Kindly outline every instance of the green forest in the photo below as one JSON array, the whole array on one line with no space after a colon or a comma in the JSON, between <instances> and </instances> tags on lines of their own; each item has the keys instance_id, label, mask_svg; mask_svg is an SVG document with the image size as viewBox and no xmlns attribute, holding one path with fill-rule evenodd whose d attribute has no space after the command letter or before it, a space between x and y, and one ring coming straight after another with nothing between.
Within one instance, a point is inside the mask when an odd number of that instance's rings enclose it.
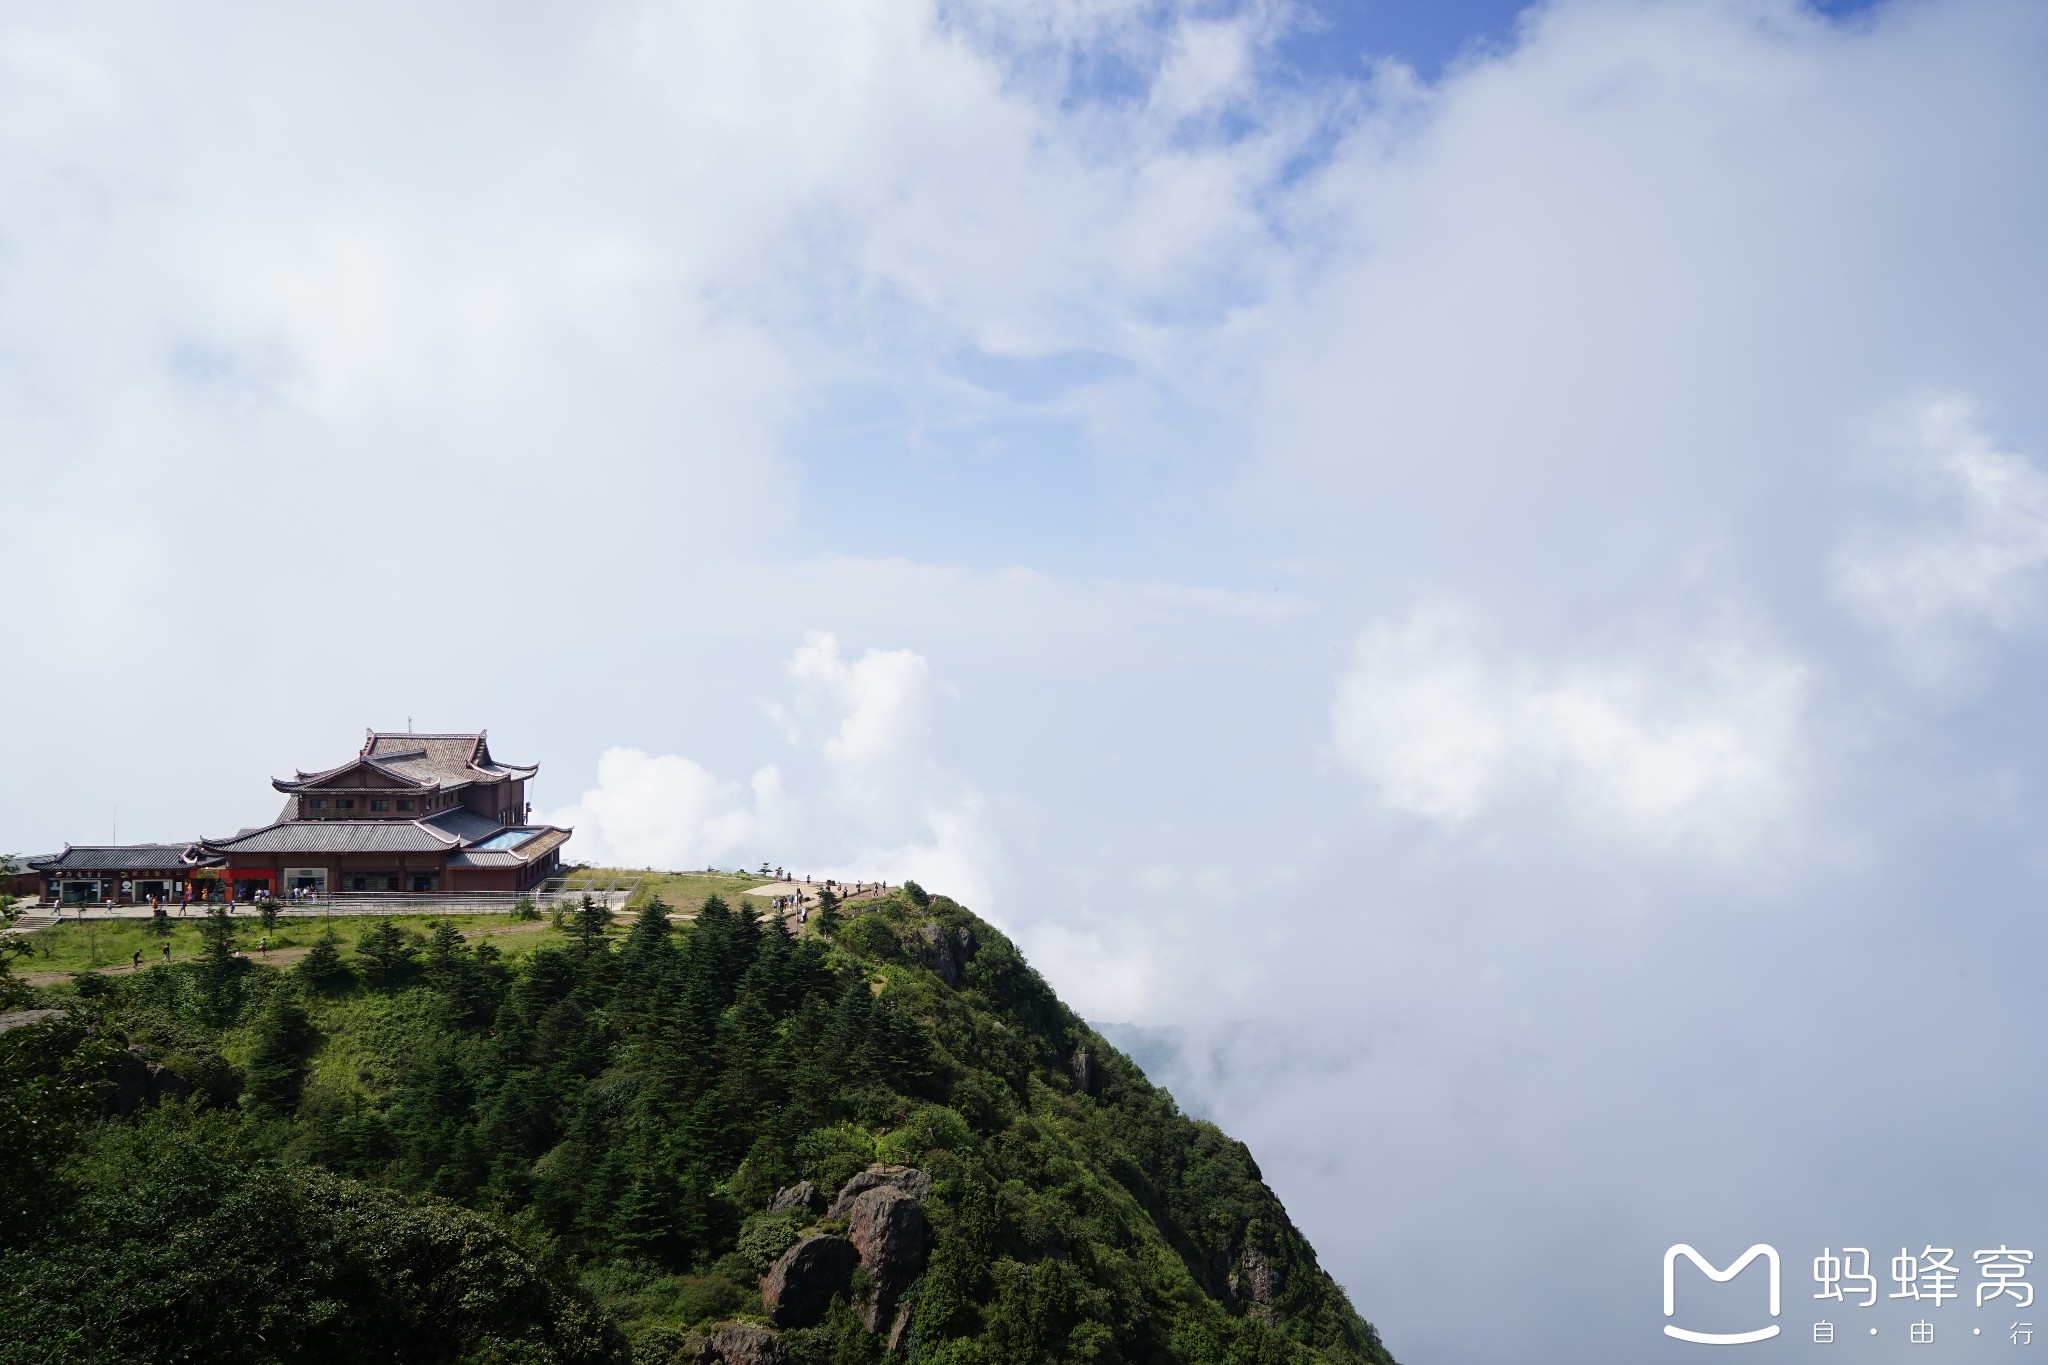
<instances>
[{"instance_id":1,"label":"green forest","mask_svg":"<svg viewBox=\"0 0 2048 1365\"><path fill-rule=\"evenodd\" d=\"M686 919L656 899L627 919L587 903L549 944L514 958L444 922L417 931L383 920L346 945L329 937L284 971L238 953L250 929L218 912L203 925L199 957L35 990L0 970L0 1286L0 1362L642 1362L743 1365L884 1362L1387 1362L1391 1359L1288 1218L1244 1145L1192 1118L1056 998L1004 935L953 902L909 885L853 915L827 902L799 938L780 919L712 896Z\"/></svg>"}]
</instances>

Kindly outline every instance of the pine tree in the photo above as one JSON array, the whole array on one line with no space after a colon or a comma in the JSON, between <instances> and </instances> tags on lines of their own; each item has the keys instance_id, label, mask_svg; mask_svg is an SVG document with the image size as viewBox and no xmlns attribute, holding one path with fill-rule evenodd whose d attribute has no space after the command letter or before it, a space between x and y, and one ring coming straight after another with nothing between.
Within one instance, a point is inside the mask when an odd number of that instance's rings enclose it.
<instances>
[{"instance_id":1,"label":"pine tree","mask_svg":"<svg viewBox=\"0 0 2048 1365\"><path fill-rule=\"evenodd\" d=\"M734 1121L747 1125L755 1124L780 1097L776 1020L766 1002L770 982L764 973L750 969L732 1005L720 1022L718 1046L725 1103Z\"/></svg>"},{"instance_id":2,"label":"pine tree","mask_svg":"<svg viewBox=\"0 0 2048 1365\"><path fill-rule=\"evenodd\" d=\"M317 993L332 994L340 992L353 983L354 974L341 957L336 936L330 927L315 943L295 969L295 975L305 988Z\"/></svg>"},{"instance_id":3,"label":"pine tree","mask_svg":"<svg viewBox=\"0 0 2048 1365\"><path fill-rule=\"evenodd\" d=\"M637 1259L659 1262L665 1259L674 1247L677 1199L674 1179L651 1167L643 1158L610 1215L610 1236L620 1250Z\"/></svg>"},{"instance_id":4,"label":"pine tree","mask_svg":"<svg viewBox=\"0 0 2048 1365\"><path fill-rule=\"evenodd\" d=\"M393 1124L404 1140L405 1160L414 1185L458 1200L469 1196L483 1181L485 1170L482 1146L472 1126L475 1085L455 1047L445 1038L434 1043L408 1064L393 1104Z\"/></svg>"},{"instance_id":5,"label":"pine tree","mask_svg":"<svg viewBox=\"0 0 2048 1365\"><path fill-rule=\"evenodd\" d=\"M643 1033L673 994L671 986L678 961L669 907L657 897L649 902L636 919L620 951L617 985L613 993L612 1014L627 1033Z\"/></svg>"},{"instance_id":6,"label":"pine tree","mask_svg":"<svg viewBox=\"0 0 2048 1365\"><path fill-rule=\"evenodd\" d=\"M868 1044L873 1021L874 1003L867 981L856 972L847 974L820 1045L821 1060L827 1071L849 1086L866 1084L873 1079Z\"/></svg>"},{"instance_id":7,"label":"pine tree","mask_svg":"<svg viewBox=\"0 0 2048 1365\"><path fill-rule=\"evenodd\" d=\"M449 920L442 919L433 924L433 935L427 946L425 961L425 974L428 981L439 989L448 990L458 987L469 959L464 937Z\"/></svg>"},{"instance_id":8,"label":"pine tree","mask_svg":"<svg viewBox=\"0 0 2048 1365\"><path fill-rule=\"evenodd\" d=\"M224 906L218 905L211 907L199 928L201 948L199 977L205 1012L216 1023L226 1023L238 1013L242 1004L239 976L243 964L234 956L233 925Z\"/></svg>"},{"instance_id":9,"label":"pine tree","mask_svg":"<svg viewBox=\"0 0 2048 1365\"><path fill-rule=\"evenodd\" d=\"M842 921L839 911L839 898L828 888L819 890L817 898L818 906L815 916L819 932L828 937L836 936Z\"/></svg>"},{"instance_id":10,"label":"pine tree","mask_svg":"<svg viewBox=\"0 0 2048 1365\"><path fill-rule=\"evenodd\" d=\"M608 947L605 935L614 914L607 905L602 905L586 893L582 898L572 932L584 955L588 957Z\"/></svg>"},{"instance_id":11,"label":"pine tree","mask_svg":"<svg viewBox=\"0 0 2048 1365\"><path fill-rule=\"evenodd\" d=\"M356 956L362 960L362 974L369 985L380 989L389 989L401 984L412 973L416 949L407 934L388 918L379 918L376 924L357 941Z\"/></svg>"},{"instance_id":12,"label":"pine tree","mask_svg":"<svg viewBox=\"0 0 2048 1365\"><path fill-rule=\"evenodd\" d=\"M198 929L201 941L200 961L203 967L217 974L233 966L233 925L224 906L216 905L209 909Z\"/></svg>"},{"instance_id":13,"label":"pine tree","mask_svg":"<svg viewBox=\"0 0 2048 1365\"><path fill-rule=\"evenodd\" d=\"M760 940L760 917L749 907L737 913L715 894L704 901L684 947L689 960L688 971L701 974L716 989L720 1010L730 1003L740 976L751 963Z\"/></svg>"},{"instance_id":14,"label":"pine tree","mask_svg":"<svg viewBox=\"0 0 2048 1365\"><path fill-rule=\"evenodd\" d=\"M166 936L172 931L166 908L160 903L153 908L150 924L150 932L159 939Z\"/></svg>"},{"instance_id":15,"label":"pine tree","mask_svg":"<svg viewBox=\"0 0 2048 1365\"><path fill-rule=\"evenodd\" d=\"M275 993L258 1017L256 1042L246 1073L246 1091L251 1107L262 1113L287 1117L297 1110L304 1078L303 1053L317 1033L295 995L286 990Z\"/></svg>"},{"instance_id":16,"label":"pine tree","mask_svg":"<svg viewBox=\"0 0 2048 1365\"><path fill-rule=\"evenodd\" d=\"M672 944L673 926L670 919L671 908L657 896L649 901L637 917L629 933L626 946L627 951L645 956L658 955Z\"/></svg>"}]
</instances>

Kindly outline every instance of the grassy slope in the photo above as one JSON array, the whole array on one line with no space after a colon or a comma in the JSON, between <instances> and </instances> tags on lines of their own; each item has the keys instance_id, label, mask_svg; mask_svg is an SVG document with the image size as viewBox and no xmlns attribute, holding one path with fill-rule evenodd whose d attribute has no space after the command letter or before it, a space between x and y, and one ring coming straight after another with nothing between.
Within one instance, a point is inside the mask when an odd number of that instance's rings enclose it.
<instances>
[{"instance_id":1,"label":"grassy slope","mask_svg":"<svg viewBox=\"0 0 2048 1365\"><path fill-rule=\"evenodd\" d=\"M673 907L682 907L685 914L710 896L717 895L736 905L746 889L764 884L769 879L752 873L704 872L670 872L647 870L600 868L577 868L571 876L592 875L601 877L640 878L640 883L628 907L628 912L637 910L656 897Z\"/></svg>"},{"instance_id":2,"label":"grassy slope","mask_svg":"<svg viewBox=\"0 0 2048 1365\"><path fill-rule=\"evenodd\" d=\"M25 934L34 952L16 966L23 974L73 973L130 965L133 953L140 951L145 968L161 961L161 945L168 940L175 963L199 958L199 915L183 919L172 917L170 935L159 939L146 920L68 921ZM431 924L446 918L472 941L489 941L508 957L522 956L541 946L559 945L565 937L546 920L522 923L509 915L389 916L409 932L424 933ZM383 916L336 916L329 918L281 918L269 938L272 951L309 947L331 928L347 950ZM235 917L237 947L252 958L258 956L258 939L265 934L255 915Z\"/></svg>"},{"instance_id":3,"label":"grassy slope","mask_svg":"<svg viewBox=\"0 0 2048 1365\"><path fill-rule=\"evenodd\" d=\"M170 933L160 939L143 919L65 921L24 935L34 951L17 966L23 974L44 975L128 967L139 951L145 967L161 961L161 946L168 940L174 963L199 957L201 912L197 910L180 919L174 907L169 916ZM407 931L423 935L432 924L448 920L472 942L489 941L510 959L546 946L559 946L566 938L545 917L538 926L501 914L388 916ZM718 873L679 873L600 869L597 875L641 878L626 914L658 897L671 906L692 907L715 894L737 903L746 889L762 884L759 876ZM307 948L331 928L347 950L380 918L361 914L307 917L283 916L269 937L271 950ZM256 914L238 911L233 919L238 929L237 946L253 957L263 933Z\"/></svg>"}]
</instances>

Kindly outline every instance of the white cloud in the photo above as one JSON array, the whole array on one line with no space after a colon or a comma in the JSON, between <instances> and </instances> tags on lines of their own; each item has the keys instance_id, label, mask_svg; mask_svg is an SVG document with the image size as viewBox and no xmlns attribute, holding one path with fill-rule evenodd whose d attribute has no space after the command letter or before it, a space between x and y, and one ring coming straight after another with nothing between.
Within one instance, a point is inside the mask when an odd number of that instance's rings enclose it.
<instances>
[{"instance_id":1,"label":"white cloud","mask_svg":"<svg viewBox=\"0 0 2048 1365\"><path fill-rule=\"evenodd\" d=\"M539 818L576 828L571 855L600 864L686 868L767 860L808 874L858 880L916 881L989 913L1006 864L980 792L936 760L930 741L931 669L915 651L870 649L848 660L833 633L813 630L791 654L783 670L795 692L765 706L792 749L790 763L762 765L746 786L719 777L692 758L625 747L608 748L598 762L597 782L572 805Z\"/></svg>"},{"instance_id":2,"label":"white cloud","mask_svg":"<svg viewBox=\"0 0 2048 1365\"><path fill-rule=\"evenodd\" d=\"M1928 399L1919 406L1905 434L1915 472L1939 481L1937 496L1946 514L1935 523L1885 536L1870 533L1838 556L1835 567L1839 590L1867 617L1904 635L1971 623L2013 629L2030 597L2035 572L2048 558L2048 479L2032 461L2003 449L1984 428L1976 404L1966 396L1951 394Z\"/></svg>"},{"instance_id":3,"label":"white cloud","mask_svg":"<svg viewBox=\"0 0 2048 1365\"><path fill-rule=\"evenodd\" d=\"M1855 428L1904 386L1957 374L2001 408L2035 409L2027 390L2043 359L2043 282L2022 244L2048 231L2048 180L2012 172L2037 158L2045 111L2023 88L2034 77L2042 14L2003 2L1887 5L1850 25L1788 0L1583 1L1534 7L1514 48L1468 65L1410 99L1370 105L1297 205L1321 251L1244 324L1260 341L1255 490L1292 525L1322 523L1333 553L1504 609L1530 585L1551 596L1668 583L1687 558L1711 546L1736 560L1812 552ZM1749 586L1776 603L1799 588L1784 571Z\"/></svg>"},{"instance_id":4,"label":"white cloud","mask_svg":"<svg viewBox=\"0 0 2048 1365\"><path fill-rule=\"evenodd\" d=\"M1333 703L1332 724L1337 750L1391 806L1452 828L1511 805L1525 813L1559 805L1584 829L1690 852L1721 853L1744 845L1784 813L1789 804L1807 682L1802 666L1733 639L1698 641L1619 659L1556 663L1490 653L1471 614L1436 603L1417 608L1404 623L1368 630Z\"/></svg>"},{"instance_id":5,"label":"white cloud","mask_svg":"<svg viewBox=\"0 0 2048 1365\"><path fill-rule=\"evenodd\" d=\"M759 856L759 850L773 847L786 835L791 811L775 765L761 767L746 787L719 779L692 760L674 755L651 756L636 748L616 747L606 750L598 762L597 786L585 791L575 805L538 816L543 821L575 829L569 854L579 860L612 866L693 869Z\"/></svg>"},{"instance_id":6,"label":"white cloud","mask_svg":"<svg viewBox=\"0 0 2048 1365\"><path fill-rule=\"evenodd\" d=\"M971 790L956 794L947 804L928 806L923 813L926 834L896 846L860 847L841 863L828 867L828 875L853 879L879 878L898 883L912 879L929 891L948 895L998 924L1004 922L998 884L1009 870L1003 850L988 823L982 798Z\"/></svg>"},{"instance_id":7,"label":"white cloud","mask_svg":"<svg viewBox=\"0 0 2048 1365\"><path fill-rule=\"evenodd\" d=\"M1001 853L987 825L981 794L938 761L931 748L933 685L928 660L910 649L867 649L856 659L845 658L833 633L811 630L788 661L787 672L799 691L784 715L822 717L825 737L817 747L829 809L817 812L821 825L832 830L828 843L839 850L825 868L828 875L857 879L915 880L988 914L995 913Z\"/></svg>"},{"instance_id":8,"label":"white cloud","mask_svg":"<svg viewBox=\"0 0 2048 1365\"><path fill-rule=\"evenodd\" d=\"M920 779L919 769L929 762L927 746L931 702L929 668L926 659L912 651L867 649L856 661L842 658L837 639L829 632L811 631L792 656L786 671L801 686L797 715L816 713L821 709L836 720L821 748L837 794L851 805L869 808L901 799L906 787Z\"/></svg>"}]
</instances>

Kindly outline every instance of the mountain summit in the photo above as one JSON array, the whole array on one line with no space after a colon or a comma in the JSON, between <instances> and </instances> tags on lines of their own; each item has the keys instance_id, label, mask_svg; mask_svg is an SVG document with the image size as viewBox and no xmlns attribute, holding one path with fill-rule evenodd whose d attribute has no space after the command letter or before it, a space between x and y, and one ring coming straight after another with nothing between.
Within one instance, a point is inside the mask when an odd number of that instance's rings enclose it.
<instances>
[{"instance_id":1,"label":"mountain summit","mask_svg":"<svg viewBox=\"0 0 2048 1365\"><path fill-rule=\"evenodd\" d=\"M827 903L803 931L712 895L687 920L656 899L623 926L593 905L516 960L444 921L426 939L383 920L344 954L330 938L288 974L223 955L116 977L93 976L30 1003L64 1008L0 1034L0 1078L43 1095L85 1094L112 1052L177 1073L188 1087L123 1118L66 1110L37 1128L53 1196L18 1212L0 1255L17 1306L0 1319L0 1358L95 1351L100 1359L722 1362L729 1365L920 1362L1386 1362L1392 1358L1316 1259L1242 1144L1192 1118L1059 1000L1003 934L951 901L909 885L853 913Z\"/></svg>"}]
</instances>

